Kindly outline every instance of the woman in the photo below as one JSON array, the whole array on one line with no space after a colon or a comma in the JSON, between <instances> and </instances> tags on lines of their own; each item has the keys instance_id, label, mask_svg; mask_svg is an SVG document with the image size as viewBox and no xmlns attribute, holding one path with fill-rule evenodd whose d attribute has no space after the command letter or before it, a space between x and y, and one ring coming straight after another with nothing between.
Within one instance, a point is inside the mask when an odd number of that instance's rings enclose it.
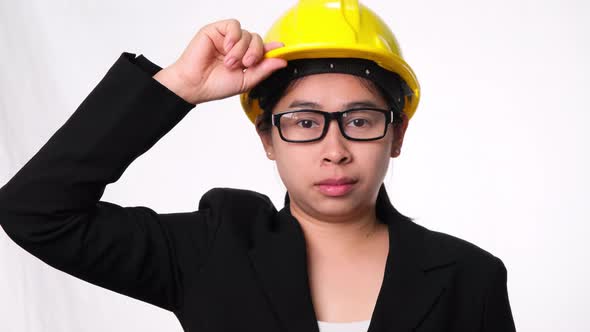
<instances>
[{"instance_id":1,"label":"woman","mask_svg":"<svg viewBox=\"0 0 590 332\"><path fill-rule=\"evenodd\" d=\"M419 99L417 80L399 55L394 37L374 14L354 1L302 1L274 24L267 41L278 35L285 44L264 41L257 35L241 29L237 20L216 21L200 30L177 61L163 69L141 56L124 53L76 111L31 160L0 191L0 221L7 234L20 246L54 267L82 279L174 312L186 331L515 331L506 288L506 269L500 259L466 241L421 227L394 209L382 184L390 158L400 155L404 134ZM285 206L278 212L266 196L252 191L217 188L205 193L196 212L159 214L146 207L123 207L99 200L107 184L115 182L134 159L148 150L196 105L241 93L243 107L255 125L269 159L274 160L287 191Z\"/></svg>"}]
</instances>

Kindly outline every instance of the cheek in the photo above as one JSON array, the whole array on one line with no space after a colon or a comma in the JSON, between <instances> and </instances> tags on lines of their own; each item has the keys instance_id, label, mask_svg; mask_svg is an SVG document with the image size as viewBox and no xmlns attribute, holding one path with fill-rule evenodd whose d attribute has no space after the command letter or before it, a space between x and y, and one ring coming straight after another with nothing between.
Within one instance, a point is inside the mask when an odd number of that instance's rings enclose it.
<instances>
[{"instance_id":1,"label":"cheek","mask_svg":"<svg viewBox=\"0 0 590 332\"><path fill-rule=\"evenodd\" d=\"M374 171L378 171L381 170L389 165L390 156L390 152L388 148L383 146L375 146L373 147L369 147L365 149L360 150L357 154L357 161L362 164L364 168L368 168Z\"/></svg>"},{"instance_id":2,"label":"cheek","mask_svg":"<svg viewBox=\"0 0 590 332\"><path fill-rule=\"evenodd\" d=\"M311 176L305 172L311 172L313 168L309 147L303 144L297 145L282 141L278 135L273 136L273 147L277 169L284 184L290 188L292 184L296 185Z\"/></svg>"},{"instance_id":3,"label":"cheek","mask_svg":"<svg viewBox=\"0 0 590 332\"><path fill-rule=\"evenodd\" d=\"M373 144L360 145L354 152L354 157L355 155L357 165L362 169L362 173L372 181L370 182L381 183L386 173L390 163L390 156L391 144L386 141L380 141Z\"/></svg>"}]
</instances>

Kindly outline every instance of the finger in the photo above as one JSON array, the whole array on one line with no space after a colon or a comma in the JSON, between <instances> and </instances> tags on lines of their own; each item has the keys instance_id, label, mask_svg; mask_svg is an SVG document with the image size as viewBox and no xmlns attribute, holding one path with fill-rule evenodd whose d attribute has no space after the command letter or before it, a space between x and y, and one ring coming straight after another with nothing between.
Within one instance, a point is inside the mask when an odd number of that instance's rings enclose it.
<instances>
[{"instance_id":1,"label":"finger","mask_svg":"<svg viewBox=\"0 0 590 332\"><path fill-rule=\"evenodd\" d=\"M279 48L285 46L285 44L281 42L275 41L267 43L264 44L264 51L265 53L277 48Z\"/></svg>"},{"instance_id":2,"label":"finger","mask_svg":"<svg viewBox=\"0 0 590 332\"><path fill-rule=\"evenodd\" d=\"M242 59L247 50L252 38L251 34L247 31L243 29L241 39L236 43L226 55L224 60L225 64L228 68L231 68L242 63Z\"/></svg>"},{"instance_id":3,"label":"finger","mask_svg":"<svg viewBox=\"0 0 590 332\"><path fill-rule=\"evenodd\" d=\"M259 62L263 55L264 49L264 44L262 39L259 35L255 33L251 33L252 38L249 46L243 59L243 65L247 67Z\"/></svg>"},{"instance_id":4,"label":"finger","mask_svg":"<svg viewBox=\"0 0 590 332\"><path fill-rule=\"evenodd\" d=\"M279 69L287 66L287 61L283 59L277 58L266 58L254 66L247 68L244 72L244 84L243 91L248 91L270 75L275 71Z\"/></svg>"},{"instance_id":5,"label":"finger","mask_svg":"<svg viewBox=\"0 0 590 332\"><path fill-rule=\"evenodd\" d=\"M242 32L241 25L239 21L235 19L229 19L227 20L221 21L216 26L218 30L224 37L224 50L227 54L232 48L242 37Z\"/></svg>"},{"instance_id":6,"label":"finger","mask_svg":"<svg viewBox=\"0 0 590 332\"><path fill-rule=\"evenodd\" d=\"M241 27L240 22L235 19L228 19L211 23L203 27L201 30L213 44L217 51L221 54L225 55L241 37L242 30ZM199 32L195 37L196 38L202 35Z\"/></svg>"}]
</instances>

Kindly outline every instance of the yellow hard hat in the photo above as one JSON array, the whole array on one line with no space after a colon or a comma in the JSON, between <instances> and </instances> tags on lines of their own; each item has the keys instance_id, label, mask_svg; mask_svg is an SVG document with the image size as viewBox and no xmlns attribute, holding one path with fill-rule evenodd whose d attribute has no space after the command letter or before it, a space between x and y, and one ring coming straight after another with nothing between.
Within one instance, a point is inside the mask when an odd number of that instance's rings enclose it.
<instances>
[{"instance_id":1,"label":"yellow hard hat","mask_svg":"<svg viewBox=\"0 0 590 332\"><path fill-rule=\"evenodd\" d=\"M403 110L410 119L413 115L420 99L420 89L416 76L408 64L403 60L399 46L394 35L384 22L371 10L356 0L299 0L299 3L282 15L272 26L264 38L264 42L278 41L283 42L285 46L270 51L264 56L272 58L276 57L288 60L319 58L359 58L373 61L382 68L398 74L405 82L411 93L406 99ZM254 123L257 117L262 111L256 98L251 98L248 91L240 96L242 106L249 119Z\"/></svg>"}]
</instances>

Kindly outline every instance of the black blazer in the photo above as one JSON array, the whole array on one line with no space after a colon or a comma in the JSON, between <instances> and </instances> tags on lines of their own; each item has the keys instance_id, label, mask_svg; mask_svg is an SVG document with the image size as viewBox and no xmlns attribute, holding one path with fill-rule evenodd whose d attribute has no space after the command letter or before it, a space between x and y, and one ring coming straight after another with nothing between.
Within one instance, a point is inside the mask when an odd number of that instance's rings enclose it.
<instances>
[{"instance_id":1,"label":"black blazer","mask_svg":"<svg viewBox=\"0 0 590 332\"><path fill-rule=\"evenodd\" d=\"M278 212L266 196L252 191L218 188L205 193L199 204L198 211L178 213L159 214L147 207L124 207L100 200L106 185L117 181L133 160L145 152L178 123L193 107L151 77L161 68L141 56L124 52L101 81L66 122L0 191L0 223L10 238L23 248L53 267L92 283L172 311L178 318L186 331L261 331L318 332L308 281L305 240L300 225L290 213L288 199L284 208ZM436 331L515 331L506 288L507 272L502 260L472 244L447 234L429 230L404 217L395 210L382 187L376 204L379 220L388 224L390 243L384 278L369 327L369 332Z\"/></svg>"}]
</instances>

